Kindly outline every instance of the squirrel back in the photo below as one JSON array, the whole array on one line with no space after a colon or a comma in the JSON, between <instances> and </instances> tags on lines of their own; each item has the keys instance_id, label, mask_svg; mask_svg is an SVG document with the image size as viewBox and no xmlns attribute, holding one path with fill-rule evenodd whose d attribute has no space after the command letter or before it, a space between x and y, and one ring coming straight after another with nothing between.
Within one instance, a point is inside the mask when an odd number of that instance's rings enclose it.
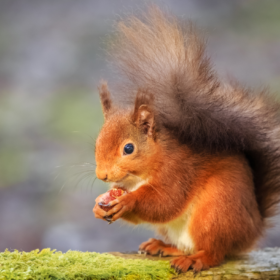
<instances>
[{"instance_id":1,"label":"squirrel back","mask_svg":"<svg viewBox=\"0 0 280 280\"><path fill-rule=\"evenodd\" d=\"M140 88L143 99L152 104L155 116L155 123L159 131L161 127L171 136L179 140L182 144L186 144L198 153L206 152L212 154L227 151L244 154L249 162L254 178L255 192L260 213L264 219L276 214L276 205L280 200L280 147L279 104L264 91L257 93L242 87L235 83L222 83L212 69L209 58L205 54L205 43L197 34L193 25L189 22L183 27L171 16L165 14L156 7L151 7L146 15L141 19L133 16L118 23L116 39L112 43L111 54L115 65L122 75L121 84L118 92L114 96L114 101L120 104L134 106L136 96Z\"/></svg>"}]
</instances>

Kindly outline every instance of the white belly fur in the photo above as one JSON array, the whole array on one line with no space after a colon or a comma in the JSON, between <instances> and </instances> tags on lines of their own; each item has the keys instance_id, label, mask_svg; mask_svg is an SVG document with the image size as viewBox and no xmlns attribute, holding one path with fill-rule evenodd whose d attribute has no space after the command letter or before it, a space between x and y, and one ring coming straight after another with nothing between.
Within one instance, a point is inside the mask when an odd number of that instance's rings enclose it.
<instances>
[{"instance_id":1,"label":"white belly fur","mask_svg":"<svg viewBox=\"0 0 280 280\"><path fill-rule=\"evenodd\" d=\"M167 238L170 243L175 246L180 250L186 253L186 254L190 254L194 253L195 249L194 243L189 233L189 223L191 215L192 210L192 206L190 205L182 216L171 222L162 225L157 225L156 227L160 229L160 231L166 232L165 233Z\"/></svg>"},{"instance_id":2,"label":"white belly fur","mask_svg":"<svg viewBox=\"0 0 280 280\"><path fill-rule=\"evenodd\" d=\"M189 227L188 229L190 219L192 212L192 205L190 205L180 217L168 223L155 225L153 224L152 226L166 233L166 236L171 244L175 246L180 250L185 252L186 254L190 254L194 252L195 248L194 243L189 233ZM135 191L148 181L142 180L139 178L131 178L132 180L128 182L117 184L121 187L125 187L130 191Z\"/></svg>"}]
</instances>

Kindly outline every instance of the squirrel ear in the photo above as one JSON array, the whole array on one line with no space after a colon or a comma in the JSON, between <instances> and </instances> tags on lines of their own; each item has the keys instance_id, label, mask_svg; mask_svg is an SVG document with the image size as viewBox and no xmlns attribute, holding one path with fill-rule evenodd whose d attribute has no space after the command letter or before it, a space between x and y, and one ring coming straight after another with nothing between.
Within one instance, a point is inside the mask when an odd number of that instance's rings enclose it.
<instances>
[{"instance_id":1,"label":"squirrel ear","mask_svg":"<svg viewBox=\"0 0 280 280\"><path fill-rule=\"evenodd\" d=\"M153 137L154 123L154 115L152 111L148 106L148 105L143 104L138 108L137 113L136 123L139 128L146 134L150 137Z\"/></svg>"},{"instance_id":2,"label":"squirrel ear","mask_svg":"<svg viewBox=\"0 0 280 280\"><path fill-rule=\"evenodd\" d=\"M108 115L112 108L112 104L111 95L109 91L107 86L107 82L102 81L101 85L98 87L100 98L101 101L104 118L106 119Z\"/></svg>"},{"instance_id":3,"label":"squirrel ear","mask_svg":"<svg viewBox=\"0 0 280 280\"><path fill-rule=\"evenodd\" d=\"M146 134L150 137L153 137L154 133L154 114L152 108L152 104L154 100L154 96L146 91L144 90L139 89L136 96L135 103L134 111L132 116L133 120L140 129Z\"/></svg>"}]
</instances>

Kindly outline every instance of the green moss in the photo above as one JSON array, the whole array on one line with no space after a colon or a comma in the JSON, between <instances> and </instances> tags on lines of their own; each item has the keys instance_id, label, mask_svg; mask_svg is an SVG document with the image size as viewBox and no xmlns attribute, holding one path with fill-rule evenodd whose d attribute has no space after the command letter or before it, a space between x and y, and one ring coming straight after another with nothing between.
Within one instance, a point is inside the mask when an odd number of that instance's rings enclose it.
<instances>
[{"instance_id":1,"label":"green moss","mask_svg":"<svg viewBox=\"0 0 280 280\"><path fill-rule=\"evenodd\" d=\"M24 280L22 279L31 280L36 279L53 280L84 279L88 280L97 279L121 279L125 280L156 279L171 279L173 272L168 261L157 261L133 259L125 259L120 257L116 257L108 253L101 254L93 252L87 252L69 251L66 253L52 251L49 249L43 249L42 251L36 250L29 252L20 252L16 250L13 252L6 251L0 254L0 280Z\"/></svg>"}]
</instances>

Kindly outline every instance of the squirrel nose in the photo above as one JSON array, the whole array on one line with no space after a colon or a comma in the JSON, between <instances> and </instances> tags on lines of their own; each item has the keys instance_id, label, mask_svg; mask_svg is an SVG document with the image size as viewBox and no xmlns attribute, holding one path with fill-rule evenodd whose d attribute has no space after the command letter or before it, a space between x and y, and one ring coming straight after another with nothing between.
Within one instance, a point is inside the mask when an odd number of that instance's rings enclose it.
<instances>
[{"instance_id":1,"label":"squirrel nose","mask_svg":"<svg viewBox=\"0 0 280 280\"><path fill-rule=\"evenodd\" d=\"M104 178L100 178L101 180L106 181L107 181L107 173Z\"/></svg>"},{"instance_id":2,"label":"squirrel nose","mask_svg":"<svg viewBox=\"0 0 280 280\"><path fill-rule=\"evenodd\" d=\"M97 178L106 182L108 178L108 175L106 171L101 171L98 169L96 169L96 174Z\"/></svg>"}]
</instances>

